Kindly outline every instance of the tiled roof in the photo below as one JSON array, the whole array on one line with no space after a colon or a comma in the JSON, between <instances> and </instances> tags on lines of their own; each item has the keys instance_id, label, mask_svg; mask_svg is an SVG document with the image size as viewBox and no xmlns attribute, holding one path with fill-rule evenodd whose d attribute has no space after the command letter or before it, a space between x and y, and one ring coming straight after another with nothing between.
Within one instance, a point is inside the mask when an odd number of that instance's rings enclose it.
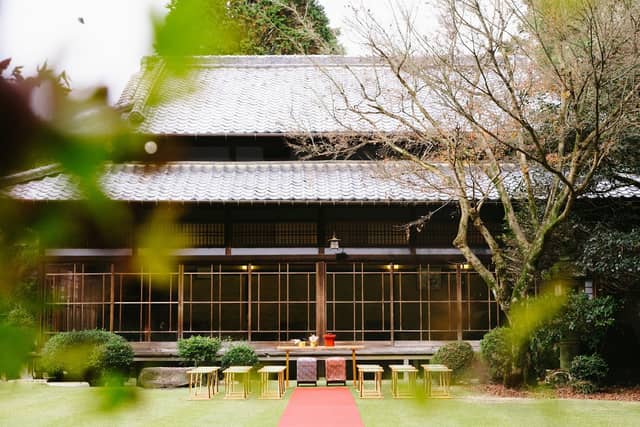
<instances>
[{"instance_id":1,"label":"tiled roof","mask_svg":"<svg viewBox=\"0 0 640 427\"><path fill-rule=\"evenodd\" d=\"M409 162L327 161L292 162L176 162L155 166L140 164L111 164L106 166L100 182L105 194L113 200L148 202L273 203L421 203L443 201L455 199L452 191L446 188L435 175L412 170ZM16 199L35 201L50 201L82 199L82 193L72 178L50 168L45 174L31 176L25 180L16 180L4 189L3 194ZM479 175L468 183L469 196L480 197L484 194L491 200L497 200L498 196L486 175ZM602 193L592 194L587 197L640 198L640 190L630 186L605 188L603 183ZM503 180L514 196L518 197L520 185L519 173L514 167L504 166Z\"/></svg>"},{"instance_id":2,"label":"tiled roof","mask_svg":"<svg viewBox=\"0 0 640 427\"><path fill-rule=\"evenodd\" d=\"M398 89L399 84L388 68L375 63L373 59L335 56L262 56L253 57L233 56L212 57L191 57L183 59L184 74L176 75L169 72L164 60L157 57L144 58L140 72L133 76L116 105L141 133L202 135L272 133L297 133L304 132L323 133L353 131L362 132L376 131L397 132L401 126L398 121L375 113L370 101L363 99L361 83L369 95L401 116L409 119L412 108L411 102ZM371 112L365 121L356 114L345 110L344 96L361 111ZM421 93L417 95L427 102L429 94ZM438 116L434 105L432 114Z\"/></svg>"}]
</instances>

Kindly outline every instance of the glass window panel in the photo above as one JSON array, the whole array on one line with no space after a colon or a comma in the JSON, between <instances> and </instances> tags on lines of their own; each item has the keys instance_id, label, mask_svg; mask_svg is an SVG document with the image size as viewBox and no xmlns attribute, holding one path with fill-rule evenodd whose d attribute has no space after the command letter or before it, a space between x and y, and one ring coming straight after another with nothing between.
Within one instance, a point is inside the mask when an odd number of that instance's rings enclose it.
<instances>
[{"instance_id":1,"label":"glass window panel","mask_svg":"<svg viewBox=\"0 0 640 427\"><path fill-rule=\"evenodd\" d=\"M368 301L383 301L383 277L384 273L379 273L377 274L364 274L363 277L364 285L364 289L363 300Z\"/></svg>"},{"instance_id":2,"label":"glass window panel","mask_svg":"<svg viewBox=\"0 0 640 427\"><path fill-rule=\"evenodd\" d=\"M310 325L308 323L308 312L306 304L297 303L289 304L289 317L288 326L289 330L300 330L305 331L310 329Z\"/></svg>"},{"instance_id":3,"label":"glass window panel","mask_svg":"<svg viewBox=\"0 0 640 427\"><path fill-rule=\"evenodd\" d=\"M383 274L385 275L382 275L383 285L383 295L384 301L390 301L391 293L391 275L387 274Z\"/></svg>"},{"instance_id":4,"label":"glass window panel","mask_svg":"<svg viewBox=\"0 0 640 427\"><path fill-rule=\"evenodd\" d=\"M221 301L241 301L241 297L244 293L241 290L241 285L246 283L244 279L243 275L237 274L222 274L222 288L221 290L222 294Z\"/></svg>"},{"instance_id":5,"label":"glass window panel","mask_svg":"<svg viewBox=\"0 0 640 427\"><path fill-rule=\"evenodd\" d=\"M399 286L401 290L401 299L404 301L419 301L420 297L420 290L419 286L418 277L416 274L402 274L398 275L399 281Z\"/></svg>"},{"instance_id":6,"label":"glass window panel","mask_svg":"<svg viewBox=\"0 0 640 427\"><path fill-rule=\"evenodd\" d=\"M422 305L422 313L421 317L422 323L422 327L425 331L429 329L429 303L422 302L424 303L420 304Z\"/></svg>"},{"instance_id":7,"label":"glass window panel","mask_svg":"<svg viewBox=\"0 0 640 427\"><path fill-rule=\"evenodd\" d=\"M486 303L471 303L471 307L470 329L479 330L489 330L489 305Z\"/></svg>"},{"instance_id":8,"label":"glass window panel","mask_svg":"<svg viewBox=\"0 0 640 427\"><path fill-rule=\"evenodd\" d=\"M170 301L171 285L170 277L165 275L157 275L148 275L145 279L145 286L150 284L151 288L151 301L156 302L166 302Z\"/></svg>"},{"instance_id":9,"label":"glass window panel","mask_svg":"<svg viewBox=\"0 0 640 427\"><path fill-rule=\"evenodd\" d=\"M120 330L127 331L138 331L145 330L143 326L140 322L141 307L140 304L122 304L121 307L122 322L120 326Z\"/></svg>"},{"instance_id":10,"label":"glass window panel","mask_svg":"<svg viewBox=\"0 0 640 427\"><path fill-rule=\"evenodd\" d=\"M334 317L334 304L330 303L326 305L326 309L327 329L328 331L336 329L335 325L333 321Z\"/></svg>"},{"instance_id":11,"label":"glass window panel","mask_svg":"<svg viewBox=\"0 0 640 427\"><path fill-rule=\"evenodd\" d=\"M195 301L209 301L217 299L217 295L214 295L212 300L212 276L204 274L199 274L197 275L193 275L185 276L186 279L185 284L185 289L188 293L188 299Z\"/></svg>"},{"instance_id":12,"label":"glass window panel","mask_svg":"<svg viewBox=\"0 0 640 427\"><path fill-rule=\"evenodd\" d=\"M390 332L371 332L365 331L364 334L364 338L362 339L369 341L388 341L391 339L390 334Z\"/></svg>"},{"instance_id":13,"label":"glass window panel","mask_svg":"<svg viewBox=\"0 0 640 427\"><path fill-rule=\"evenodd\" d=\"M444 330L453 329L450 323L450 309L448 303L431 303L430 306L431 315L430 322L430 329L435 330Z\"/></svg>"},{"instance_id":14,"label":"glass window panel","mask_svg":"<svg viewBox=\"0 0 640 427\"><path fill-rule=\"evenodd\" d=\"M482 331L473 331L471 332L467 331L463 331L462 335L462 339L465 340L481 340L484 336L486 332Z\"/></svg>"},{"instance_id":15,"label":"glass window panel","mask_svg":"<svg viewBox=\"0 0 640 427\"><path fill-rule=\"evenodd\" d=\"M82 298L84 302L96 302L109 301L110 280L108 280L103 284L103 275L85 275L84 280L83 293ZM104 293L104 299L102 298Z\"/></svg>"},{"instance_id":16,"label":"glass window panel","mask_svg":"<svg viewBox=\"0 0 640 427\"><path fill-rule=\"evenodd\" d=\"M429 300L428 291L429 278L429 274L427 274L427 269L425 265L422 270L419 276L420 292L421 292L422 300L425 301Z\"/></svg>"},{"instance_id":17,"label":"glass window panel","mask_svg":"<svg viewBox=\"0 0 640 427\"><path fill-rule=\"evenodd\" d=\"M334 264L328 264L327 266L327 270L332 273L337 272L346 272L350 273L353 272L354 268L354 264L353 263L338 263ZM345 247L348 245L346 245L341 242L341 247ZM359 267L360 263L356 263L355 265Z\"/></svg>"},{"instance_id":18,"label":"glass window panel","mask_svg":"<svg viewBox=\"0 0 640 427\"><path fill-rule=\"evenodd\" d=\"M278 330L278 304L274 303L260 303L259 306L259 315L258 330Z\"/></svg>"},{"instance_id":19,"label":"glass window panel","mask_svg":"<svg viewBox=\"0 0 640 427\"><path fill-rule=\"evenodd\" d=\"M432 301L449 301L449 274L445 273L436 273L429 275L430 299Z\"/></svg>"},{"instance_id":20,"label":"glass window panel","mask_svg":"<svg viewBox=\"0 0 640 427\"><path fill-rule=\"evenodd\" d=\"M352 331L342 331L334 330L333 333L335 333L336 337L335 341L349 341L358 340L360 339L360 335L358 335Z\"/></svg>"},{"instance_id":21,"label":"glass window panel","mask_svg":"<svg viewBox=\"0 0 640 427\"><path fill-rule=\"evenodd\" d=\"M84 264L84 272L87 273L102 273L109 272L110 270L110 264L106 263L87 263L89 264Z\"/></svg>"},{"instance_id":22,"label":"glass window panel","mask_svg":"<svg viewBox=\"0 0 640 427\"><path fill-rule=\"evenodd\" d=\"M352 330L354 327L353 318L354 312L352 303L335 303L335 330Z\"/></svg>"},{"instance_id":23,"label":"glass window panel","mask_svg":"<svg viewBox=\"0 0 640 427\"><path fill-rule=\"evenodd\" d=\"M169 324L170 324L169 317L170 307L169 309L170 304L151 304L151 331L170 331Z\"/></svg>"},{"instance_id":24,"label":"glass window panel","mask_svg":"<svg viewBox=\"0 0 640 427\"><path fill-rule=\"evenodd\" d=\"M363 327L363 308L361 303L357 303L354 307L355 318L354 329L358 330L360 334Z\"/></svg>"},{"instance_id":25,"label":"glass window panel","mask_svg":"<svg viewBox=\"0 0 640 427\"><path fill-rule=\"evenodd\" d=\"M278 276L271 274L264 274L257 277L252 277L252 281L257 280L259 284L259 294L257 295L252 295L252 298L257 299L259 295L260 302L261 301L279 301L278 288Z\"/></svg>"},{"instance_id":26,"label":"glass window panel","mask_svg":"<svg viewBox=\"0 0 640 427\"><path fill-rule=\"evenodd\" d=\"M279 334L277 331L271 332L253 332L253 330L251 336L253 341L278 341L279 339Z\"/></svg>"},{"instance_id":27,"label":"glass window panel","mask_svg":"<svg viewBox=\"0 0 640 427\"><path fill-rule=\"evenodd\" d=\"M211 304L190 304L191 310L190 316L191 326L191 330L196 331L205 331L214 330L211 324Z\"/></svg>"},{"instance_id":28,"label":"glass window panel","mask_svg":"<svg viewBox=\"0 0 640 427\"><path fill-rule=\"evenodd\" d=\"M310 275L302 274L289 274L289 301L305 301L308 299L315 299L315 280L311 281ZM313 296L309 296L309 292L310 290ZM315 279L315 274L311 276Z\"/></svg>"},{"instance_id":29,"label":"glass window panel","mask_svg":"<svg viewBox=\"0 0 640 427\"><path fill-rule=\"evenodd\" d=\"M221 330L225 331L238 330L242 330L246 329L246 316L244 312L245 309L244 304L236 303L228 303L222 304L221 311Z\"/></svg>"},{"instance_id":30,"label":"glass window panel","mask_svg":"<svg viewBox=\"0 0 640 427\"><path fill-rule=\"evenodd\" d=\"M92 304L90 305L77 306L80 312L80 321L77 329L104 329L104 328L108 329L108 308L106 313L103 312L103 305L99 304ZM105 326L105 318L107 323Z\"/></svg>"},{"instance_id":31,"label":"glass window panel","mask_svg":"<svg viewBox=\"0 0 640 427\"><path fill-rule=\"evenodd\" d=\"M430 340L441 341L446 341L457 340L457 332L453 331L444 332L440 331L433 331L435 332L431 332L430 337L431 336Z\"/></svg>"},{"instance_id":32,"label":"glass window panel","mask_svg":"<svg viewBox=\"0 0 640 427\"><path fill-rule=\"evenodd\" d=\"M364 330L379 330L383 329L383 303L364 303Z\"/></svg>"},{"instance_id":33,"label":"glass window panel","mask_svg":"<svg viewBox=\"0 0 640 427\"><path fill-rule=\"evenodd\" d=\"M483 300L485 301L489 299L489 292L487 284L481 279L479 275L471 272L468 276L468 280L470 285L470 300ZM462 297L465 298L465 296Z\"/></svg>"},{"instance_id":34,"label":"glass window panel","mask_svg":"<svg viewBox=\"0 0 640 427\"><path fill-rule=\"evenodd\" d=\"M316 316L316 304L314 303L310 303L309 305L308 303L309 319L308 328L313 332L315 332Z\"/></svg>"},{"instance_id":35,"label":"glass window panel","mask_svg":"<svg viewBox=\"0 0 640 427\"><path fill-rule=\"evenodd\" d=\"M151 335L151 341L176 341L177 339L177 333L173 332L152 332Z\"/></svg>"},{"instance_id":36,"label":"glass window panel","mask_svg":"<svg viewBox=\"0 0 640 427\"><path fill-rule=\"evenodd\" d=\"M353 301L354 297L353 282L353 275L347 274L335 274L335 301Z\"/></svg>"},{"instance_id":37,"label":"glass window panel","mask_svg":"<svg viewBox=\"0 0 640 427\"><path fill-rule=\"evenodd\" d=\"M464 329L469 329L469 312L468 314L469 307L469 303L465 302L462 303L461 322L462 320L461 328Z\"/></svg>"},{"instance_id":38,"label":"glass window panel","mask_svg":"<svg viewBox=\"0 0 640 427\"><path fill-rule=\"evenodd\" d=\"M394 334L394 338L397 340L420 340L420 332L395 331Z\"/></svg>"},{"instance_id":39,"label":"glass window panel","mask_svg":"<svg viewBox=\"0 0 640 427\"><path fill-rule=\"evenodd\" d=\"M165 281L158 281L152 280L151 285L151 302L169 302L171 297L171 291L169 282Z\"/></svg>"},{"instance_id":40,"label":"glass window panel","mask_svg":"<svg viewBox=\"0 0 640 427\"><path fill-rule=\"evenodd\" d=\"M397 313L401 319L401 325L402 329L416 330L420 330L420 303L403 303L401 313Z\"/></svg>"},{"instance_id":41,"label":"glass window panel","mask_svg":"<svg viewBox=\"0 0 640 427\"><path fill-rule=\"evenodd\" d=\"M290 272L315 273L316 268L315 264L288 264L288 268Z\"/></svg>"},{"instance_id":42,"label":"glass window panel","mask_svg":"<svg viewBox=\"0 0 640 427\"><path fill-rule=\"evenodd\" d=\"M143 338L143 334L139 333L123 333L119 332L118 335L122 336L124 338L128 341L139 341Z\"/></svg>"},{"instance_id":43,"label":"glass window panel","mask_svg":"<svg viewBox=\"0 0 640 427\"><path fill-rule=\"evenodd\" d=\"M221 329L220 318L221 320L221 310L222 304L217 303L212 305L212 323L211 327L213 331L217 331Z\"/></svg>"},{"instance_id":44,"label":"glass window panel","mask_svg":"<svg viewBox=\"0 0 640 427\"><path fill-rule=\"evenodd\" d=\"M121 290L120 301L127 302L138 302L142 300L141 291L141 287L140 278L136 276L130 275L122 275L122 285Z\"/></svg>"}]
</instances>

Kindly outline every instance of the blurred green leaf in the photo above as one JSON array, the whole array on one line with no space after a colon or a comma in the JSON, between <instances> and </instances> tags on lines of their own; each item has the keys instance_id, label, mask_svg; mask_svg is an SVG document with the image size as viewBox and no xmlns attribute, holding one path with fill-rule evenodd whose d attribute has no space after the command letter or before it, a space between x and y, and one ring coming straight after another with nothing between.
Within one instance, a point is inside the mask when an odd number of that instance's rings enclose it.
<instances>
[{"instance_id":1,"label":"blurred green leaf","mask_svg":"<svg viewBox=\"0 0 640 427\"><path fill-rule=\"evenodd\" d=\"M140 402L140 395L136 387L128 386L112 386L108 385L104 387L101 387L99 391L98 410L102 412L111 412L125 409ZM107 384L119 384L123 382L123 378L117 377L113 377L107 380Z\"/></svg>"},{"instance_id":2,"label":"blurred green leaf","mask_svg":"<svg viewBox=\"0 0 640 427\"><path fill-rule=\"evenodd\" d=\"M173 225L176 221L178 213L175 209L157 208L152 214L145 224L139 231L137 238L139 250L136 261L139 268L145 271L151 271L159 274L160 277L165 276L175 271L176 265L176 260L173 251L178 248L183 247L186 243L183 237L178 233Z\"/></svg>"},{"instance_id":3,"label":"blurred green leaf","mask_svg":"<svg viewBox=\"0 0 640 427\"><path fill-rule=\"evenodd\" d=\"M4 376L7 378L18 378L21 372L30 357L30 355L34 348L35 330L27 328L11 325L7 323L0 323L0 377Z\"/></svg>"}]
</instances>

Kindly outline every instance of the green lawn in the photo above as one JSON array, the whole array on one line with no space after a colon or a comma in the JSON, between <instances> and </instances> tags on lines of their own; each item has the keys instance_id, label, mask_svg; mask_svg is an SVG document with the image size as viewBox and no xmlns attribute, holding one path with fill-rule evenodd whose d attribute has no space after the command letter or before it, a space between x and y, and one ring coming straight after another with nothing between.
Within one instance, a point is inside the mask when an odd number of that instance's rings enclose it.
<instances>
[{"instance_id":1,"label":"green lawn","mask_svg":"<svg viewBox=\"0 0 640 427\"><path fill-rule=\"evenodd\" d=\"M288 400L257 400L253 394L248 401L224 401L220 394L212 401L187 401L187 389L159 390L144 390L131 387L124 390L136 391L136 401L114 410L106 410L102 407L108 399L117 399L120 394L108 394L101 388L59 388L38 384L12 384L0 383L0 426L83 425L148 425L159 426L168 425L276 426ZM481 426L632 426L640 424L640 403L581 400L524 400L480 399L467 396L446 400L393 400L385 389L385 400L356 400L365 426L406 427L432 425L437 426L458 425ZM459 395L466 394L458 390Z\"/></svg>"}]
</instances>

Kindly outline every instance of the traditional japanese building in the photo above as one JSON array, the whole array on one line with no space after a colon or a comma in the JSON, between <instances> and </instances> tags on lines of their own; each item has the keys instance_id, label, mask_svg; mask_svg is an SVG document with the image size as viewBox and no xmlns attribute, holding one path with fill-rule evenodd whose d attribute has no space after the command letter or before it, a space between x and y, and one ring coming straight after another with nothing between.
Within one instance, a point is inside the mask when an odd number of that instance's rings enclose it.
<instances>
[{"instance_id":1,"label":"traditional japanese building","mask_svg":"<svg viewBox=\"0 0 640 427\"><path fill-rule=\"evenodd\" d=\"M182 246L171 250L177 261L172 272L159 272L132 262L136 255L150 249L140 246L133 226L128 238L98 239L87 226L71 237L65 246L44 248L43 290L47 308L44 318L47 332L104 327L135 342L170 342L193 335L227 336L265 345L332 331L339 341L362 341L428 353L443 340L477 340L503 320L492 293L451 244L457 229L457 210L448 189L422 185L404 162L374 162L363 152L359 160L300 160L287 142L303 133L319 138L346 132L365 135L373 130L400 131L396 122L380 117L374 126L341 108L337 86L354 98L360 94L359 84L372 75L380 76L378 68L367 60L338 57L290 57L206 57L185 59L186 73L178 77L168 72L163 59L146 58L139 73L132 78L116 106L133 127L148 140L152 151L129 161L105 165L100 183L106 195L132 213L136 224L143 224L153 210L166 209L176 213L175 231L184 238ZM6 193L39 209L77 204L84 197L70 177L52 165L15 177ZM475 184L489 200L488 217L499 228L503 212L489 181ZM407 235L402 225L430 212L435 213L422 232ZM477 253L490 264L491 254L477 234L469 235ZM638 198L639 192L623 187L610 191L609 197ZM517 187L517 171L514 167L512 180ZM389 95L388 102L400 102Z\"/></svg>"}]
</instances>

